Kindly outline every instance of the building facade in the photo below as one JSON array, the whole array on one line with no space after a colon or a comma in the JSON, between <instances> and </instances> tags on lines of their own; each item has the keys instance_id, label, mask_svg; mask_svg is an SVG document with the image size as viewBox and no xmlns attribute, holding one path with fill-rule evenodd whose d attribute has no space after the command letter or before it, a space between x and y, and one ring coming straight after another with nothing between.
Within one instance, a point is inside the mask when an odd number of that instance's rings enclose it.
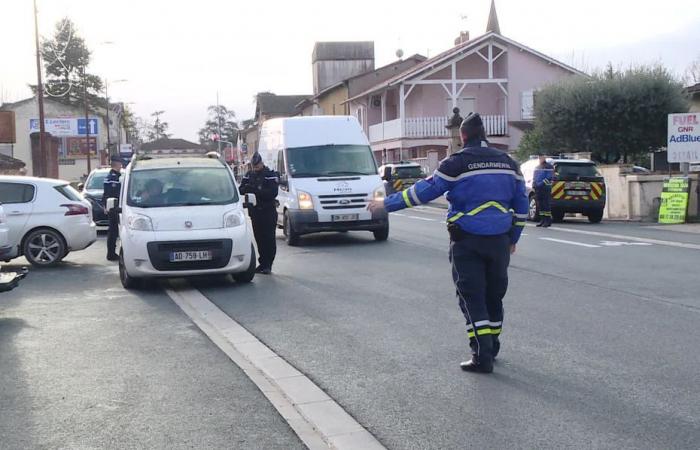
<instances>
[{"instance_id":1,"label":"building facade","mask_svg":"<svg viewBox=\"0 0 700 450\"><path fill-rule=\"evenodd\" d=\"M454 47L360 93L350 97L350 112L358 117L368 136L378 161L391 162L408 159L423 161L427 170L432 170L439 160L447 155L450 132L446 127L455 107L459 108L462 117L473 111L480 113L484 121L489 141L495 146L505 150L517 149L524 132L533 126L535 93L540 88L569 76L586 76L586 74L502 35L493 4L486 33L472 40L462 33Z\"/></svg>"},{"instance_id":2,"label":"building facade","mask_svg":"<svg viewBox=\"0 0 700 450\"><path fill-rule=\"evenodd\" d=\"M44 102L46 132L50 133L57 146L58 178L70 181L77 181L88 175L86 128L84 108L67 105L48 98ZM15 117L15 144L0 144L0 153L19 159L26 164L27 175L38 175L36 165L32 153L32 133L39 133L38 108L36 97L32 97L21 101L0 105L0 110L13 112ZM91 153L91 168L95 168L108 162L107 145L107 127L104 110L99 112L91 111L87 122L91 135L90 139ZM126 132L118 125L119 120L113 120L110 137L113 143L126 142Z\"/></svg>"}]
</instances>

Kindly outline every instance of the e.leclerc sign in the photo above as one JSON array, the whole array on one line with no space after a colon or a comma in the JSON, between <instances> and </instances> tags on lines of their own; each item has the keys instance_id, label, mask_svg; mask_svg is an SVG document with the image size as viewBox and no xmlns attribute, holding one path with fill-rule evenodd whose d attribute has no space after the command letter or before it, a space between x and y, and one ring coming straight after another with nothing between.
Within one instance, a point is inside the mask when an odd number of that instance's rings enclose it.
<instances>
[{"instance_id":1,"label":"e.leclerc sign","mask_svg":"<svg viewBox=\"0 0 700 450\"><path fill-rule=\"evenodd\" d=\"M681 114L669 114L668 119L668 141L667 145L668 153L668 162L676 163L700 161L700 113L685 113Z\"/></svg>"}]
</instances>

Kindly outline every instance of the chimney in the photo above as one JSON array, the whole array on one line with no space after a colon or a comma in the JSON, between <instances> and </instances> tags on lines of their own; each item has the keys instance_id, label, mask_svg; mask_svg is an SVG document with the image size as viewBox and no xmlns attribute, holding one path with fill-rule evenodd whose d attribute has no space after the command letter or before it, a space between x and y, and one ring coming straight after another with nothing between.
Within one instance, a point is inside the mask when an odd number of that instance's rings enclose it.
<instances>
[{"instance_id":1,"label":"chimney","mask_svg":"<svg viewBox=\"0 0 700 450\"><path fill-rule=\"evenodd\" d=\"M454 45L456 46L460 45L470 40L470 38L469 31L461 31L459 37L455 38Z\"/></svg>"}]
</instances>

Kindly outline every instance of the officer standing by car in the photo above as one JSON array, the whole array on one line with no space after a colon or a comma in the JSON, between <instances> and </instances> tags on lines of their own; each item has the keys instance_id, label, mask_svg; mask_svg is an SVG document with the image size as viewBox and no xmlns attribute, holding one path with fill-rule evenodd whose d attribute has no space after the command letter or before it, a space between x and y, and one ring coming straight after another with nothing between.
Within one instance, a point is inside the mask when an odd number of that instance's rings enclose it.
<instances>
[{"instance_id":1,"label":"officer standing by car","mask_svg":"<svg viewBox=\"0 0 700 450\"><path fill-rule=\"evenodd\" d=\"M494 357L499 353L503 314L502 300L506 293L508 282L507 268L523 229L528 211L528 202L523 178L516 162L505 153L488 146L480 114L472 113L461 123L460 132L464 148L443 161L432 177L419 181L411 188L387 197L384 201L376 201L369 204L370 211L385 209L390 212L432 201L447 192L449 204L447 223L450 239L450 256L453 277L461 310L465 317L472 357L459 365L466 372L492 373Z\"/></svg>"},{"instance_id":2,"label":"officer standing by car","mask_svg":"<svg viewBox=\"0 0 700 450\"><path fill-rule=\"evenodd\" d=\"M120 178L123 165L122 160L114 155L111 159L111 169L104 181L103 188L103 196L102 203L105 208L109 198L119 198L121 189L121 183ZM116 243L118 235L119 219L119 215L116 209L107 212L109 222L107 240L107 260L112 261L118 260L119 258L116 252Z\"/></svg>"},{"instance_id":3,"label":"officer standing by car","mask_svg":"<svg viewBox=\"0 0 700 450\"><path fill-rule=\"evenodd\" d=\"M256 270L257 273L266 274L271 274L276 251L277 207L276 199L279 187L279 175L264 165L261 155L256 152L251 159L251 170L243 177L240 187L241 194L256 194L257 205L249 209L249 214L251 218L255 238L259 254L259 265Z\"/></svg>"},{"instance_id":4,"label":"officer standing by car","mask_svg":"<svg viewBox=\"0 0 700 450\"><path fill-rule=\"evenodd\" d=\"M539 164L535 169L533 179L533 185L535 189L537 207L541 221L537 226L546 228L551 226L552 222L551 200L552 190L552 183L554 172L554 167L547 162L547 157L543 154L539 154Z\"/></svg>"}]
</instances>

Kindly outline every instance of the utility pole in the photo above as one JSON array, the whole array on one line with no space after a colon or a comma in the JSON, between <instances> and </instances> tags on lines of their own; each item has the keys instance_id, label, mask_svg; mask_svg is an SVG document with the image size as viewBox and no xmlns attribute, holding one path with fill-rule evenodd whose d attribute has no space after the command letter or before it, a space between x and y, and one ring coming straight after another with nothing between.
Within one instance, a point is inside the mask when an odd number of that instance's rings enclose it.
<instances>
[{"instance_id":1,"label":"utility pole","mask_svg":"<svg viewBox=\"0 0 700 450\"><path fill-rule=\"evenodd\" d=\"M36 58L37 72L37 95L39 114L39 128L40 132L39 141L39 147L41 158L39 176L48 176L47 157L45 137L45 119L44 110L43 87L41 65L41 59L38 28L38 14L36 0L34 0L33 5L34 9L35 29Z\"/></svg>"},{"instance_id":2,"label":"utility pole","mask_svg":"<svg viewBox=\"0 0 700 450\"><path fill-rule=\"evenodd\" d=\"M218 138L217 140L218 142L218 152L220 156L221 154L221 141L222 137L221 132L221 119L219 101L219 94L217 90L216 98L217 104L216 102L217 114Z\"/></svg>"},{"instance_id":3,"label":"utility pole","mask_svg":"<svg viewBox=\"0 0 700 450\"><path fill-rule=\"evenodd\" d=\"M89 109L87 93L87 89L86 70L85 66L82 67L83 85L83 89L85 112L86 141L87 145L87 171L89 176L91 170L91 157L90 138Z\"/></svg>"},{"instance_id":4,"label":"utility pole","mask_svg":"<svg viewBox=\"0 0 700 450\"><path fill-rule=\"evenodd\" d=\"M111 149L110 128L110 122L109 115L110 105L108 93L108 80L105 79L105 89L106 109L107 143L107 151L108 157L112 157Z\"/></svg>"}]
</instances>

